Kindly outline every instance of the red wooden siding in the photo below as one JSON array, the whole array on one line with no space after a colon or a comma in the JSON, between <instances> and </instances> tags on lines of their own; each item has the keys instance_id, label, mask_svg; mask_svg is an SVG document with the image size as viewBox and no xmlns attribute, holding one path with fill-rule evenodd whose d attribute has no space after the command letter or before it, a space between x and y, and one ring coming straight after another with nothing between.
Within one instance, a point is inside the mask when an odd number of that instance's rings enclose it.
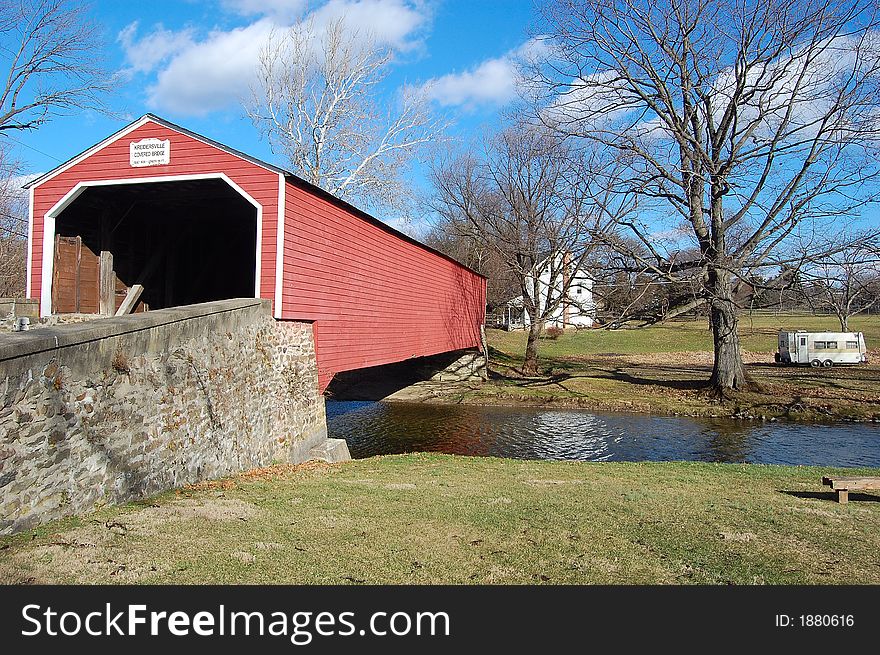
<instances>
[{"instance_id":1,"label":"red wooden siding","mask_svg":"<svg viewBox=\"0 0 880 655\"><path fill-rule=\"evenodd\" d=\"M29 296L39 298L42 284L43 220L45 214L79 182L115 179L124 179L217 173L223 173L262 205L262 232L260 296L274 301L275 271L275 243L277 226L278 174L213 146L154 122L148 122L119 138L55 176L34 187L34 217L32 251L32 276ZM129 143L147 138L171 139L170 165L134 167L129 166Z\"/></svg>"},{"instance_id":2,"label":"red wooden siding","mask_svg":"<svg viewBox=\"0 0 880 655\"><path fill-rule=\"evenodd\" d=\"M480 346L479 328L484 318L486 288L484 279L463 266L385 228L350 207L291 177L285 183L285 238L283 246L282 319L314 321L321 390L325 388L335 373L451 351ZM279 183L278 172L150 119L146 123L104 145L68 168L43 181L33 188L33 220L31 297L41 297L42 277L44 215L80 182L223 173L262 205L260 296L274 301ZM133 168L129 164L129 143L147 138L171 139L170 165ZM223 274L223 262L216 262L218 276Z\"/></svg>"},{"instance_id":3,"label":"red wooden siding","mask_svg":"<svg viewBox=\"0 0 880 655\"><path fill-rule=\"evenodd\" d=\"M336 372L390 363L407 359L480 346L479 327L484 320L486 280L460 265L369 222L328 199L289 181L286 188L285 234L282 318L316 320L320 386L323 390Z\"/></svg>"}]
</instances>

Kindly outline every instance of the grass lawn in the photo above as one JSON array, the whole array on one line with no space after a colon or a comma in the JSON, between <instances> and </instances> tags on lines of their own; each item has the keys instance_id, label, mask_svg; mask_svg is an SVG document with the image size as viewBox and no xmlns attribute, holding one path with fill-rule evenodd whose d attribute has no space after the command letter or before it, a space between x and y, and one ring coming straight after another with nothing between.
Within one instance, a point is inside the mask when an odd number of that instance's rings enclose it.
<instances>
[{"instance_id":1,"label":"grass lawn","mask_svg":"<svg viewBox=\"0 0 880 655\"><path fill-rule=\"evenodd\" d=\"M644 328L570 330L556 340L542 339L540 355L553 358L613 352L627 354L677 352L712 352L712 336L706 319L695 320L687 319ZM776 350L777 333L781 330L839 331L839 323L835 317L798 314L781 314L777 316L763 314L751 316L745 315L740 318L740 337L744 351L769 354L768 362L773 362L773 354ZM499 330L489 330L491 345L506 353L521 355L525 348L526 333L522 331L507 332ZM850 331L863 332L868 346L880 353L880 316L856 316L850 320Z\"/></svg>"},{"instance_id":2,"label":"grass lawn","mask_svg":"<svg viewBox=\"0 0 880 655\"><path fill-rule=\"evenodd\" d=\"M545 462L416 454L373 458L334 465L278 466L170 493L146 501L48 525L31 532L0 539L0 583L300 583L311 584L446 583L513 584L614 583L709 584L880 583L880 495L852 495L849 505L838 505L818 481L832 469L696 463L613 463ZM878 475L879 470L846 471Z\"/></svg>"},{"instance_id":3,"label":"grass lawn","mask_svg":"<svg viewBox=\"0 0 880 655\"><path fill-rule=\"evenodd\" d=\"M487 331L492 360L490 381L484 384L432 385L405 391L397 398L424 401L577 406L603 410L752 418L784 417L799 420L880 420L880 317L854 317L850 329L864 332L871 361L866 365L814 369L809 367L777 366L773 358L778 330L838 331L839 325L833 317L782 315L777 317L765 315L741 318L740 330L747 369L760 386L759 393L737 393L721 401L704 389L712 370L712 338L705 320L674 321L660 326L614 330L570 330L555 340L543 338L540 346L541 376L525 379L519 373L527 335L523 332Z\"/></svg>"}]
</instances>

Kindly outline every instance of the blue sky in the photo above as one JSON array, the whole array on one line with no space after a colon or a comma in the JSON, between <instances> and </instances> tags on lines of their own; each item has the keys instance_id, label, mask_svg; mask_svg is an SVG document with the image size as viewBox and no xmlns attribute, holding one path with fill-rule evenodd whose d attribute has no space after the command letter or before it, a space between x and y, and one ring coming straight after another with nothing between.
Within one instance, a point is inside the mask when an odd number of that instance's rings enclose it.
<instances>
[{"instance_id":1,"label":"blue sky","mask_svg":"<svg viewBox=\"0 0 880 655\"><path fill-rule=\"evenodd\" d=\"M86 112L57 117L39 130L8 135L24 173L34 174L48 171L149 111L266 161L288 167L281 157L274 155L244 113L240 101L247 96L258 52L271 27L283 28L309 15L319 22L340 15L395 51L394 68L380 90L388 101L405 85L432 84L434 106L453 122L452 135L471 142L500 125L500 112L515 99L514 58L535 45L531 38L537 14L532 0L155 0L143 2L91 0L91 16L103 32L105 44L101 52L108 68L119 80L107 101L114 115ZM409 177L411 186L426 189L425 164L415 167ZM396 217L384 214L379 217L419 235L419 222L406 226ZM865 210L864 218L876 223L878 211L875 206Z\"/></svg>"},{"instance_id":2,"label":"blue sky","mask_svg":"<svg viewBox=\"0 0 880 655\"><path fill-rule=\"evenodd\" d=\"M396 51L394 71L384 82L382 92L390 97L404 84L420 85L432 81L436 88L435 106L454 122L454 132L463 138L475 138L482 129L498 123L498 113L514 96L512 57L527 44L534 15L530 0L323 0L319 2L300 0L154 0L142 3L99 0L91 3L91 15L103 31L106 44L104 52L108 69L119 74L120 82L107 102L115 117L91 112L59 116L37 131L14 134L18 157L27 173L46 172L148 111L260 158L283 166L243 113L239 99L248 94L248 79L262 38L271 26L284 26L305 15L324 17L344 14Z\"/></svg>"}]
</instances>

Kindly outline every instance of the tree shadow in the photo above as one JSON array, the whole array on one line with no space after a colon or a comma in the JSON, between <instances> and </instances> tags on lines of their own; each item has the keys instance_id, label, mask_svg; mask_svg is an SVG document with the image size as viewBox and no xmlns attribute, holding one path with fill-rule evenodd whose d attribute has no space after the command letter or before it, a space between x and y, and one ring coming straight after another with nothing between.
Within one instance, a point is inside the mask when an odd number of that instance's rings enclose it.
<instances>
[{"instance_id":1,"label":"tree shadow","mask_svg":"<svg viewBox=\"0 0 880 655\"><path fill-rule=\"evenodd\" d=\"M708 380L671 378L665 377L661 374L656 376L636 375L630 373L628 369L618 367L608 371L609 375L606 377L630 384L641 386L657 386L674 389L694 391L705 390L709 387ZM673 367L652 367L653 370L678 374L692 371L691 370Z\"/></svg>"},{"instance_id":2,"label":"tree shadow","mask_svg":"<svg viewBox=\"0 0 880 655\"><path fill-rule=\"evenodd\" d=\"M519 382L521 382L520 386L528 388L534 388L552 386L559 386L568 391L563 385L562 383L578 376L574 376L567 373L559 373L541 377L539 378L524 378Z\"/></svg>"},{"instance_id":3,"label":"tree shadow","mask_svg":"<svg viewBox=\"0 0 880 655\"><path fill-rule=\"evenodd\" d=\"M832 501L837 504L837 491L824 491L820 492L806 491L777 490L781 493L791 496L804 499L814 499ZM880 495L876 495L857 492L850 492L849 497L850 501L880 502Z\"/></svg>"},{"instance_id":4,"label":"tree shadow","mask_svg":"<svg viewBox=\"0 0 880 655\"><path fill-rule=\"evenodd\" d=\"M845 389L847 388L847 384L872 383L880 382L880 376L875 368L867 368L856 365L837 365L829 368L823 367L797 366L782 366L778 364L767 362L754 362L747 365L751 369L757 369L772 375L773 379L777 379L785 381L811 381L825 385L833 385Z\"/></svg>"},{"instance_id":5,"label":"tree shadow","mask_svg":"<svg viewBox=\"0 0 880 655\"><path fill-rule=\"evenodd\" d=\"M603 364L583 370L584 363L574 364L565 360L544 360L546 373L535 376L524 376L519 369L520 362L506 354L490 346L489 351L492 366L487 377L491 380L510 382L523 387L541 387L555 385L561 386L564 381L576 379L615 380L637 386L657 386L680 390L701 391L709 389L709 377L707 371L671 366L652 366L644 373L640 375L632 372L638 366L618 367L611 368ZM689 376L682 379L682 375ZM706 373L705 379L701 376Z\"/></svg>"}]
</instances>

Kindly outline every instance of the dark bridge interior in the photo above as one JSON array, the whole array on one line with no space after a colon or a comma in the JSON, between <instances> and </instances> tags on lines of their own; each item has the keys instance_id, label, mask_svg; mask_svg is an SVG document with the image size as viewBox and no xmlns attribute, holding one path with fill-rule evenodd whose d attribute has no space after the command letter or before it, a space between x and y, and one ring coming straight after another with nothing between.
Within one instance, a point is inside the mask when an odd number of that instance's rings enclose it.
<instances>
[{"instance_id":1,"label":"dark bridge interior","mask_svg":"<svg viewBox=\"0 0 880 655\"><path fill-rule=\"evenodd\" d=\"M88 188L63 211L56 221L55 263L53 281L53 312L96 313L101 252L111 253L117 308L130 287L139 283L145 287L137 310L162 308L239 297L253 297L255 290L256 240L256 208L222 180L205 180L113 185Z\"/></svg>"}]
</instances>

